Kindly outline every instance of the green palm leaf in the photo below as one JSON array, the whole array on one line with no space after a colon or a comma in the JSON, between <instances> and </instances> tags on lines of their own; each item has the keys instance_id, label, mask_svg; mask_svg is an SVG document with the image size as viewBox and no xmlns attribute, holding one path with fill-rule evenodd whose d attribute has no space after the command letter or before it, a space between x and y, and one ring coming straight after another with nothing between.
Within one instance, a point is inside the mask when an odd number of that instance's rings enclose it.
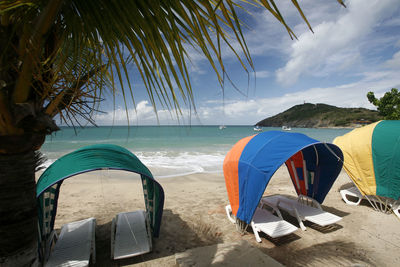
<instances>
[{"instance_id":1,"label":"green palm leaf","mask_svg":"<svg viewBox=\"0 0 400 267\"><path fill-rule=\"evenodd\" d=\"M110 90L113 96L119 93L115 90L120 88L127 110L129 101L135 104L135 92L133 73L138 73L146 88L151 104L156 108L157 103L180 114L180 103L194 108L194 100L187 63L188 57L187 47L192 47L205 56L222 86L226 70L222 57L221 48L226 46L233 52L245 71L254 66L242 30L242 25L236 11L239 8L246 11L246 5L262 7L269 11L287 30L290 37L297 37L286 23L274 0L245 0L238 2L230 0L163 1L56 0L48 1L4 1L0 2L1 34L8 37L1 41L4 48L0 55L1 63L1 76L5 89L0 91L0 110L4 115L0 117L0 135L20 131L13 113L13 106L22 103L31 103L36 113L52 117L60 113L62 119L73 118L79 115L90 121L91 112L80 113L79 110L89 105L95 111L105 90ZM291 1L311 30L310 25L296 0ZM232 46L232 40L237 42L239 51Z\"/></svg>"}]
</instances>

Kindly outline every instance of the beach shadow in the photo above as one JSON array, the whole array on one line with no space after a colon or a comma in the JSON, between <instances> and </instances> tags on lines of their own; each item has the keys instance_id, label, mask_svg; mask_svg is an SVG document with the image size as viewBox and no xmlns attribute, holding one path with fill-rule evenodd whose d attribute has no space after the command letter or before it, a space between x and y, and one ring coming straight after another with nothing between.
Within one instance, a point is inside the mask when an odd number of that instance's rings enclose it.
<instances>
[{"instance_id":1,"label":"beach shadow","mask_svg":"<svg viewBox=\"0 0 400 267\"><path fill-rule=\"evenodd\" d=\"M355 243L342 241L330 241L310 246L305 248L303 247L297 247L296 243L284 247L266 248L259 248L265 253L269 255L279 262L288 266L321 266L325 265L334 266L372 266L376 265L372 260L367 257L369 253L364 251L357 247Z\"/></svg>"},{"instance_id":2,"label":"beach shadow","mask_svg":"<svg viewBox=\"0 0 400 267\"><path fill-rule=\"evenodd\" d=\"M348 189L354 186L354 183L352 182L348 182L350 183L343 184L341 185L338 191L339 192L341 191L339 190Z\"/></svg>"},{"instance_id":3,"label":"beach shadow","mask_svg":"<svg viewBox=\"0 0 400 267\"><path fill-rule=\"evenodd\" d=\"M350 213L346 212L343 211L333 207L329 206L321 205L321 206L323 210L338 216L343 218L344 217L350 215Z\"/></svg>"},{"instance_id":4,"label":"beach shadow","mask_svg":"<svg viewBox=\"0 0 400 267\"><path fill-rule=\"evenodd\" d=\"M97 226L96 232L103 236L103 238L96 237L97 260L95 266L123 266L142 263L149 261L171 256L176 253L183 252L192 248L212 245L222 242L221 234L211 226L202 222L201 220L194 222L186 222L177 214L170 210L164 209L160 233L159 238L153 238L153 247L151 252L146 254L130 258L118 260L111 260L111 247L110 243L111 227L111 223ZM207 258L203 260L207 263Z\"/></svg>"},{"instance_id":5,"label":"beach shadow","mask_svg":"<svg viewBox=\"0 0 400 267\"><path fill-rule=\"evenodd\" d=\"M319 232L325 234L329 233L334 232L343 228L343 226L339 224L333 224L325 226L321 226L317 224L310 222L307 221L304 223L307 228L310 228Z\"/></svg>"},{"instance_id":6,"label":"beach shadow","mask_svg":"<svg viewBox=\"0 0 400 267\"><path fill-rule=\"evenodd\" d=\"M177 256L177 263L183 266L194 266L198 267L219 266L231 266L235 267L250 266L268 266L273 267L278 266L282 266L271 257L252 245L248 241L242 240L235 243L225 243L204 247L200 247L186 253Z\"/></svg>"},{"instance_id":7,"label":"beach shadow","mask_svg":"<svg viewBox=\"0 0 400 267\"><path fill-rule=\"evenodd\" d=\"M275 238L273 238L269 236L262 232L259 233L260 238L267 240L272 243L276 246L282 246L288 244L297 240L302 238L294 233L287 235ZM251 234L253 234L254 235L252 231ZM264 241L263 239L262 241Z\"/></svg>"},{"instance_id":8,"label":"beach shadow","mask_svg":"<svg viewBox=\"0 0 400 267\"><path fill-rule=\"evenodd\" d=\"M112 265L111 254L111 222L107 222L109 223L99 225L98 223L96 226L95 238L96 246L96 264L92 265L93 266L114 266Z\"/></svg>"}]
</instances>

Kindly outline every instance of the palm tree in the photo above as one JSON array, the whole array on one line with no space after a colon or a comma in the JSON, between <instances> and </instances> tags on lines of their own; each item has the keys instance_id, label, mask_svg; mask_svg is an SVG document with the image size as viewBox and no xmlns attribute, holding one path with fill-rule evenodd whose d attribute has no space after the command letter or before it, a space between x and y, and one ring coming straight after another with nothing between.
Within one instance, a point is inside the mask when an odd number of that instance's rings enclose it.
<instances>
[{"instance_id":1,"label":"palm tree","mask_svg":"<svg viewBox=\"0 0 400 267\"><path fill-rule=\"evenodd\" d=\"M129 98L134 102L134 92L128 66L133 66L140 75L154 108L157 101L168 108L179 111L179 99L183 99L185 105L194 106L193 96L186 62L188 58L187 47L194 47L207 58L222 84L225 70L221 55L222 46L229 47L235 54L245 70L253 66L236 11L248 3L266 8L287 30L291 37L295 36L285 22L273 0L245 1L241 3L231 0L164 1L56 0L49 1L41 0L0 0L0 44L0 204L0 264L16 266L37 265L37 213L35 193L35 169L38 164L38 151L47 135L59 129L53 119L57 116L67 124L79 124L82 119L94 124L92 117L107 90L115 95L118 83L126 103ZM308 23L296 0L291 0L307 24ZM239 44L239 52L232 46L228 34Z\"/></svg>"}]
</instances>

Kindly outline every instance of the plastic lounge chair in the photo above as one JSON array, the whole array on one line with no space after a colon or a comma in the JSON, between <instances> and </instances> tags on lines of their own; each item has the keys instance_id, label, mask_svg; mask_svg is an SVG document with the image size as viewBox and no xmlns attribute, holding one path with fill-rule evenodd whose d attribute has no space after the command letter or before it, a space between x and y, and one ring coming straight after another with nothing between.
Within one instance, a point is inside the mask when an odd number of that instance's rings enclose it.
<instances>
[{"instance_id":1,"label":"plastic lounge chair","mask_svg":"<svg viewBox=\"0 0 400 267\"><path fill-rule=\"evenodd\" d=\"M92 263L95 263L96 254L95 249L95 228L96 222L95 218L90 218L83 220L69 223L62 226L59 237L49 258L45 265L46 266L88 266L90 261L90 255L92 259Z\"/></svg>"},{"instance_id":2,"label":"plastic lounge chair","mask_svg":"<svg viewBox=\"0 0 400 267\"><path fill-rule=\"evenodd\" d=\"M321 226L325 226L336 223L342 219L342 218L331 213L327 212L323 210L318 202L313 199L303 195L299 195L297 200L289 198L279 195L274 195L270 196L266 196L261 199L262 203L274 208L279 208L286 211L297 219L300 226L302 230L307 230L302 221L308 221L312 222Z\"/></svg>"},{"instance_id":3,"label":"plastic lounge chair","mask_svg":"<svg viewBox=\"0 0 400 267\"><path fill-rule=\"evenodd\" d=\"M283 220L279 211L277 211L278 215L277 217L268 210L257 207L251 222L251 226L257 242L261 242L261 238L259 236L259 232L263 232L269 236L273 238L279 237L290 234L297 230L297 227ZM227 214L230 221L236 223L231 216L231 208L229 204L226 207Z\"/></svg>"},{"instance_id":4,"label":"plastic lounge chair","mask_svg":"<svg viewBox=\"0 0 400 267\"><path fill-rule=\"evenodd\" d=\"M378 210L384 212L389 208L392 206L383 208L383 207L381 203L382 203L376 196L368 195L370 196L362 195L361 193L356 186L352 186L351 188L345 189L340 190L340 193L343 200L346 204L351 205L359 205L360 203L363 199L367 199L370 204L372 205L375 210ZM356 198L356 201L352 201L348 196L350 196ZM387 205L392 205L389 203L387 203ZM382 206L380 209L378 206Z\"/></svg>"},{"instance_id":5,"label":"plastic lounge chair","mask_svg":"<svg viewBox=\"0 0 400 267\"><path fill-rule=\"evenodd\" d=\"M346 204L351 205L359 205L361 201L364 197L355 186L354 186L347 189L344 189L340 190L340 193L343 200ZM348 196L350 196L356 198L356 201L353 201L348 198Z\"/></svg>"},{"instance_id":6,"label":"plastic lounge chair","mask_svg":"<svg viewBox=\"0 0 400 267\"><path fill-rule=\"evenodd\" d=\"M147 253L151 251L152 243L147 220L147 215L145 211L139 210L140 211L128 212L124 212L117 214L115 218L112 221L111 244L111 257L114 259L122 259Z\"/></svg>"},{"instance_id":7,"label":"plastic lounge chair","mask_svg":"<svg viewBox=\"0 0 400 267\"><path fill-rule=\"evenodd\" d=\"M386 213L390 212L391 209L395 215L400 218L400 202L398 201L391 200L387 198L383 198L383 196L380 200L377 196L367 195L369 196L363 196L356 186L352 186L351 188L345 189L340 190L340 193L343 200L346 204L351 205L359 205L362 199L367 199L368 201L375 210L380 211ZM354 201L350 200L348 196L350 196L355 198L358 200Z\"/></svg>"}]
</instances>

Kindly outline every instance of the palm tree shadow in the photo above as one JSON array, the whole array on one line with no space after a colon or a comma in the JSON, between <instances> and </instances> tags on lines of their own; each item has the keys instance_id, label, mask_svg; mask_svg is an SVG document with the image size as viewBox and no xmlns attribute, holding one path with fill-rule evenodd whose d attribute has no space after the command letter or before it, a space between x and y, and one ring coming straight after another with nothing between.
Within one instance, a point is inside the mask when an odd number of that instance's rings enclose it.
<instances>
[{"instance_id":1,"label":"palm tree shadow","mask_svg":"<svg viewBox=\"0 0 400 267\"><path fill-rule=\"evenodd\" d=\"M277 262L289 266L321 266L325 265L334 266L373 266L377 264L371 259L367 257L368 253L359 250L354 242L338 241L331 241L306 247L293 243L285 246L276 246L272 248L260 247L256 248L243 239L239 243L221 244L199 248L200 252L196 250L189 251L181 258L177 257L177 262L185 266L194 266L198 267L215 266L278 266Z\"/></svg>"},{"instance_id":2,"label":"palm tree shadow","mask_svg":"<svg viewBox=\"0 0 400 267\"><path fill-rule=\"evenodd\" d=\"M245 240L242 240L236 243L226 243L203 247L184 253L184 255L178 255L177 259L177 263L183 266L194 266L198 267L219 266L231 266L235 267L250 266L281 266L273 259L255 247Z\"/></svg>"},{"instance_id":3,"label":"palm tree shadow","mask_svg":"<svg viewBox=\"0 0 400 267\"><path fill-rule=\"evenodd\" d=\"M126 259L116 260L111 260L111 243L110 239L111 235L111 222L101 225L97 225L96 230L96 262L95 266L122 266L140 263L173 255L176 253L182 252L192 248L220 243L222 242L221 235L218 231L211 226L204 223L200 220L192 223L182 220L180 216L172 211L167 209L164 209L163 214L160 235L158 238L153 238L153 247L151 252L149 253Z\"/></svg>"},{"instance_id":4,"label":"palm tree shadow","mask_svg":"<svg viewBox=\"0 0 400 267\"><path fill-rule=\"evenodd\" d=\"M298 248L296 244L294 243L288 246L269 248L259 248L265 253L272 256L276 260L287 266L321 266L325 265L334 266L332 265L341 266L351 266L358 265L365 266L376 265L371 259L367 257L368 253L362 252L357 247L355 243L337 240L339 241L330 241L318 244L315 244L305 248Z\"/></svg>"}]
</instances>

